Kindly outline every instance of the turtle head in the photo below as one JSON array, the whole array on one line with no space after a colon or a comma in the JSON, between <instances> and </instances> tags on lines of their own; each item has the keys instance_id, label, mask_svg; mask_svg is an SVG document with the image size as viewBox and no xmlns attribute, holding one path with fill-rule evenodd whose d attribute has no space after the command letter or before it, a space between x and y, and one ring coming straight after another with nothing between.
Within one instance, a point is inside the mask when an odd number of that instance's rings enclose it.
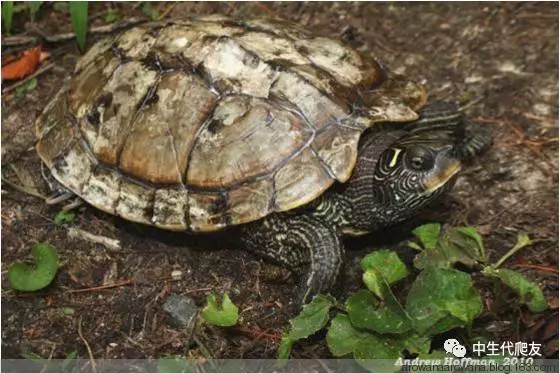
<instances>
[{"instance_id":1,"label":"turtle head","mask_svg":"<svg viewBox=\"0 0 560 374\"><path fill-rule=\"evenodd\" d=\"M454 104L437 102L429 105L420 111L420 119L409 124L404 133L384 149L378 158L374 172L374 199L382 211L383 221L390 223L401 221L411 216L435 200L443 193L453 187L457 176L467 160L483 152L491 143L492 139L486 129L470 123Z\"/></svg>"},{"instance_id":2,"label":"turtle head","mask_svg":"<svg viewBox=\"0 0 560 374\"><path fill-rule=\"evenodd\" d=\"M400 124L395 130L366 134L360 149L359 161L349 182L343 193L349 202L343 231L352 234L376 230L404 220L414 215L427 206L453 187L458 175L467 160L481 153L491 144L492 137L484 128L470 123L453 103L435 102L427 105L419 111L419 118L404 126Z\"/></svg>"},{"instance_id":3,"label":"turtle head","mask_svg":"<svg viewBox=\"0 0 560 374\"><path fill-rule=\"evenodd\" d=\"M461 160L457 156L455 141L449 133L445 132L433 132L408 134L396 141L382 153L377 162L374 173L374 196L377 203L384 207L386 216L393 221L399 221L414 214L418 210L429 204L444 192L452 187L462 166Z\"/></svg>"}]
</instances>

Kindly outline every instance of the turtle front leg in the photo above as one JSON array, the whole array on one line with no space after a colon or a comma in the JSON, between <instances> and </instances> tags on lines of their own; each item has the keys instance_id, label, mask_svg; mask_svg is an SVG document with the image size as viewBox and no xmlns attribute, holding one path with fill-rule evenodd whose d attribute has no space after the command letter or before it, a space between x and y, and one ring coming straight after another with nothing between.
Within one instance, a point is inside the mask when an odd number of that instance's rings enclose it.
<instances>
[{"instance_id":1,"label":"turtle front leg","mask_svg":"<svg viewBox=\"0 0 560 374\"><path fill-rule=\"evenodd\" d=\"M302 286L300 302L305 303L309 302L316 294L329 290L335 283L343 263L344 250L342 242L333 227L313 217L304 215L292 215L288 213L269 216L260 221L244 226L241 239L247 250L270 259L303 276L305 281Z\"/></svg>"},{"instance_id":2,"label":"turtle front leg","mask_svg":"<svg viewBox=\"0 0 560 374\"><path fill-rule=\"evenodd\" d=\"M61 184L53 177L51 172L48 167L41 163L41 171L43 178L47 184L51 193L46 200L46 204L51 205L57 205L61 203L69 200L73 200L66 204L62 208L63 211L69 211L83 205L83 200L75 195L73 192L69 190Z\"/></svg>"}]
</instances>

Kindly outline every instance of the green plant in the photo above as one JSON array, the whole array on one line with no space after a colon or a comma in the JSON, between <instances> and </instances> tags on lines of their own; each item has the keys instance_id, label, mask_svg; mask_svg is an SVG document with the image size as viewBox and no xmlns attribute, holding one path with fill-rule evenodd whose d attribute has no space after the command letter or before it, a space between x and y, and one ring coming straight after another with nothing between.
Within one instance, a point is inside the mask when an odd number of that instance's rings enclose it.
<instances>
[{"instance_id":1,"label":"green plant","mask_svg":"<svg viewBox=\"0 0 560 374\"><path fill-rule=\"evenodd\" d=\"M74 221L75 217L75 213L67 211L61 210L55 215L54 220L55 225L60 226L62 226L67 223L71 223Z\"/></svg>"},{"instance_id":2,"label":"green plant","mask_svg":"<svg viewBox=\"0 0 560 374\"><path fill-rule=\"evenodd\" d=\"M35 291L44 288L50 284L54 278L58 269L58 258L55 247L46 243L37 243L32 250L32 255L35 261L35 265L31 266L23 263L17 263L11 266L8 272L8 278L13 288L20 291Z\"/></svg>"},{"instance_id":3,"label":"green plant","mask_svg":"<svg viewBox=\"0 0 560 374\"><path fill-rule=\"evenodd\" d=\"M207 298L207 304L202 310L201 315L204 320L209 323L216 326L227 327L235 325L239 318L238 308L231 300L227 294L224 294L221 304L218 306L216 295L212 293Z\"/></svg>"},{"instance_id":4,"label":"green plant","mask_svg":"<svg viewBox=\"0 0 560 374\"><path fill-rule=\"evenodd\" d=\"M38 11L42 5L44 3L41 1L29 1L28 4L28 6L30 14L30 18L33 23L35 20L35 16Z\"/></svg>"},{"instance_id":5,"label":"green plant","mask_svg":"<svg viewBox=\"0 0 560 374\"><path fill-rule=\"evenodd\" d=\"M30 92L36 88L38 83L36 78L32 78L20 86L16 87L15 91L17 96L21 96L25 94L26 92Z\"/></svg>"},{"instance_id":6,"label":"green plant","mask_svg":"<svg viewBox=\"0 0 560 374\"><path fill-rule=\"evenodd\" d=\"M113 23L117 20L118 16L117 12L115 10L111 9L106 13L105 18L105 22L109 23Z\"/></svg>"},{"instance_id":7,"label":"green plant","mask_svg":"<svg viewBox=\"0 0 560 374\"><path fill-rule=\"evenodd\" d=\"M77 349L67 354L63 361L55 360L54 361L50 358L44 358L37 354L33 353L23 353L21 356L25 359L34 363L43 366L36 371L45 372L43 371L52 372L61 372L63 373L72 372L77 368L73 367L74 361L77 357Z\"/></svg>"},{"instance_id":8,"label":"green plant","mask_svg":"<svg viewBox=\"0 0 560 374\"><path fill-rule=\"evenodd\" d=\"M88 21L88 1L71 1L69 2L56 2L52 5L54 9L61 12L70 12L71 21L78 45L81 51L84 51L86 42ZM34 23L36 14L44 2L40 1L19 2L15 6L13 1L2 1L2 23L3 31L7 34L11 33L13 14L22 11L29 11L29 17ZM107 22L113 23L116 19L116 14L110 10L107 16Z\"/></svg>"},{"instance_id":9,"label":"green plant","mask_svg":"<svg viewBox=\"0 0 560 374\"><path fill-rule=\"evenodd\" d=\"M142 7L142 12L153 21L154 21L158 20L160 16L159 11L155 8L153 7L151 2L144 2L143 6Z\"/></svg>"},{"instance_id":10,"label":"green plant","mask_svg":"<svg viewBox=\"0 0 560 374\"><path fill-rule=\"evenodd\" d=\"M10 33L11 29L12 21L14 10L14 6L13 1L3 1L1 5L2 15L2 19L4 31L8 34Z\"/></svg>"},{"instance_id":11,"label":"green plant","mask_svg":"<svg viewBox=\"0 0 560 374\"><path fill-rule=\"evenodd\" d=\"M440 224L427 224L412 231L419 241L408 244L419 252L414 259L414 266L419 272L405 297L397 298L391 289L395 284L409 275L409 271L395 252L388 250L379 250L368 255L362 259L363 281L367 288L352 294L346 301L344 306L336 306L332 299L318 294L310 304L304 306L301 314L291 321L291 328L284 334L279 349L279 364L283 364L289 356L292 345L298 340L307 338L327 325L333 308L336 312L327 329L326 343L334 357L351 356L363 366L372 371L394 371L400 368L394 364L398 358L415 355L427 358L441 355L440 351L431 349L432 340L436 335L458 328L470 328L474 320L483 310L482 297L474 287L470 274L453 268L455 264L460 263L480 272L484 276L500 280L520 295L520 303L526 304L532 312L538 312L546 309L547 305L542 293L536 285L517 272L498 268L509 256L531 243L526 235L520 234L516 245L496 264L489 265L486 250L482 239L475 229L468 227L451 228L442 232ZM373 359L387 359L390 361L373 361Z\"/></svg>"},{"instance_id":12,"label":"green plant","mask_svg":"<svg viewBox=\"0 0 560 374\"><path fill-rule=\"evenodd\" d=\"M73 27L76 37L77 42L81 51L84 51L85 47L87 30L88 18L88 1L71 1L69 4L69 8Z\"/></svg>"}]
</instances>

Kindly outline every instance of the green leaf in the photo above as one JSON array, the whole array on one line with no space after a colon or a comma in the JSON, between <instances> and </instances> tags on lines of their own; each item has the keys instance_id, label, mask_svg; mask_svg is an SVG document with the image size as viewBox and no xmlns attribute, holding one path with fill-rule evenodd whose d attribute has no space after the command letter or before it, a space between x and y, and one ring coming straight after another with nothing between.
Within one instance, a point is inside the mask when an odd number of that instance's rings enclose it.
<instances>
[{"instance_id":1,"label":"green leaf","mask_svg":"<svg viewBox=\"0 0 560 374\"><path fill-rule=\"evenodd\" d=\"M353 357L360 365L374 373L379 372L396 372L401 368L395 363L398 358L402 356L402 350L403 348L400 342L381 336L370 334L368 338L363 341L353 352ZM395 360L395 362L389 361L391 360Z\"/></svg>"},{"instance_id":2,"label":"green leaf","mask_svg":"<svg viewBox=\"0 0 560 374\"><path fill-rule=\"evenodd\" d=\"M512 270L506 269L494 269L488 265L482 272L486 276L498 278L505 284L514 290L520 296L520 302L528 306L529 309L533 312L542 312L548 309L548 305L544 296L541 290L536 283L530 281L522 274Z\"/></svg>"},{"instance_id":3,"label":"green leaf","mask_svg":"<svg viewBox=\"0 0 560 374\"><path fill-rule=\"evenodd\" d=\"M61 309L63 314L68 315L73 315L74 313L74 309L70 307L64 307Z\"/></svg>"},{"instance_id":4,"label":"green leaf","mask_svg":"<svg viewBox=\"0 0 560 374\"><path fill-rule=\"evenodd\" d=\"M28 80L23 84L17 87L15 91L17 95L21 95L27 92L31 91L37 87L37 80L36 78L32 78Z\"/></svg>"},{"instance_id":5,"label":"green leaf","mask_svg":"<svg viewBox=\"0 0 560 374\"><path fill-rule=\"evenodd\" d=\"M21 356L27 360L29 360L39 364L47 364L49 360L44 358L39 355L35 353L22 353Z\"/></svg>"},{"instance_id":6,"label":"green leaf","mask_svg":"<svg viewBox=\"0 0 560 374\"><path fill-rule=\"evenodd\" d=\"M292 347L295 342L295 341L290 338L289 332L284 332L281 339L278 350L278 359L277 363L280 367L284 365L289 358Z\"/></svg>"},{"instance_id":7,"label":"green leaf","mask_svg":"<svg viewBox=\"0 0 560 374\"><path fill-rule=\"evenodd\" d=\"M159 11L155 8L153 7L151 2L145 2L143 6L142 7L142 12L153 21L155 21L159 19Z\"/></svg>"},{"instance_id":8,"label":"green leaf","mask_svg":"<svg viewBox=\"0 0 560 374\"><path fill-rule=\"evenodd\" d=\"M73 369L72 364L76 358L78 353L76 349L67 354L65 359L62 361L61 366L61 371L65 373L69 372L73 372L72 367Z\"/></svg>"},{"instance_id":9,"label":"green leaf","mask_svg":"<svg viewBox=\"0 0 560 374\"><path fill-rule=\"evenodd\" d=\"M474 318L481 312L483 307L480 295L473 289L471 277L466 273L450 268L439 268L431 265L425 269L415 280L407 297L406 310L412 319L415 330L421 334L432 335L444 332L455 327L461 327L471 324Z\"/></svg>"},{"instance_id":10,"label":"green leaf","mask_svg":"<svg viewBox=\"0 0 560 374\"><path fill-rule=\"evenodd\" d=\"M358 330L353 326L347 314L339 313L333 318L329 327L326 339L329 349L333 356L338 357L344 356L351 353L368 338L371 333Z\"/></svg>"},{"instance_id":11,"label":"green leaf","mask_svg":"<svg viewBox=\"0 0 560 374\"><path fill-rule=\"evenodd\" d=\"M478 233L475 228L471 227L456 227L455 232L463 237L464 242L468 244L468 248L473 250L469 252L473 258L485 264L488 262L488 258L482 237Z\"/></svg>"},{"instance_id":12,"label":"green leaf","mask_svg":"<svg viewBox=\"0 0 560 374\"><path fill-rule=\"evenodd\" d=\"M407 246L415 250L419 251L423 251L425 249L420 245L415 242L409 241L407 242Z\"/></svg>"},{"instance_id":13,"label":"green leaf","mask_svg":"<svg viewBox=\"0 0 560 374\"><path fill-rule=\"evenodd\" d=\"M84 51L85 47L87 33L88 19L88 1L72 1L68 3L74 32L76 35L76 39L78 44L81 51Z\"/></svg>"},{"instance_id":14,"label":"green leaf","mask_svg":"<svg viewBox=\"0 0 560 374\"><path fill-rule=\"evenodd\" d=\"M157 359L156 362L156 373L193 373L197 372L196 367L190 364L186 358L178 355L167 355Z\"/></svg>"},{"instance_id":15,"label":"green leaf","mask_svg":"<svg viewBox=\"0 0 560 374\"><path fill-rule=\"evenodd\" d=\"M54 10L58 12L68 13L68 2L56 1L58 2L54 2L53 7Z\"/></svg>"},{"instance_id":16,"label":"green leaf","mask_svg":"<svg viewBox=\"0 0 560 374\"><path fill-rule=\"evenodd\" d=\"M58 258L55 247L46 243L37 243L32 250L32 254L35 261L35 265L31 266L21 263L14 264L8 271L8 278L13 288L20 291L35 291L43 288L49 285L54 278L58 269Z\"/></svg>"},{"instance_id":17,"label":"green leaf","mask_svg":"<svg viewBox=\"0 0 560 374\"><path fill-rule=\"evenodd\" d=\"M361 290L348 298L346 305L347 312L353 326L357 328L370 330L382 334L390 333L395 334L403 333L411 329L411 324L409 319L403 311L390 305L379 302L372 293L367 290Z\"/></svg>"},{"instance_id":18,"label":"green leaf","mask_svg":"<svg viewBox=\"0 0 560 374\"><path fill-rule=\"evenodd\" d=\"M279 364L282 364L284 360L288 358L292 345L298 340L306 338L323 328L327 323L329 319L329 311L333 304L332 298L322 295L315 296L311 302L303 306L301 313L290 321L291 326L289 331L283 335L279 348L279 352L278 356L280 360Z\"/></svg>"},{"instance_id":19,"label":"green leaf","mask_svg":"<svg viewBox=\"0 0 560 374\"><path fill-rule=\"evenodd\" d=\"M63 226L64 224L73 222L75 218L75 214L71 212L67 211L59 211L54 218L54 221L55 225L59 226Z\"/></svg>"},{"instance_id":20,"label":"green leaf","mask_svg":"<svg viewBox=\"0 0 560 374\"><path fill-rule=\"evenodd\" d=\"M12 1L2 1L1 7L2 13L2 22L4 31L6 34L10 34L12 25L12 21L14 9L14 2Z\"/></svg>"},{"instance_id":21,"label":"green leaf","mask_svg":"<svg viewBox=\"0 0 560 374\"><path fill-rule=\"evenodd\" d=\"M434 248L428 248L416 255L414 262L414 266L421 270L428 266L447 267L451 267L457 263L461 263L471 267L477 266L480 262L487 263L487 255L482 243L482 239L471 227L463 227L465 228L450 229L441 234L439 241Z\"/></svg>"},{"instance_id":22,"label":"green leaf","mask_svg":"<svg viewBox=\"0 0 560 374\"><path fill-rule=\"evenodd\" d=\"M408 334L402 338L402 345L411 353L426 354L430 351L431 345L431 341L430 337L423 335L419 335L415 334L409 335Z\"/></svg>"},{"instance_id":23,"label":"green leaf","mask_svg":"<svg viewBox=\"0 0 560 374\"><path fill-rule=\"evenodd\" d=\"M389 285L394 283L408 275L408 271L405 265L400 259L396 252L388 250L379 250L369 254L363 258L360 264L364 271L363 280L369 290L370 290L380 298L384 299L381 290L381 284L382 280L378 277L378 274L382 275Z\"/></svg>"},{"instance_id":24,"label":"green leaf","mask_svg":"<svg viewBox=\"0 0 560 374\"><path fill-rule=\"evenodd\" d=\"M118 16L116 11L115 11L112 9L110 9L107 13L105 17L105 22L110 23L112 23L116 21Z\"/></svg>"},{"instance_id":25,"label":"green leaf","mask_svg":"<svg viewBox=\"0 0 560 374\"><path fill-rule=\"evenodd\" d=\"M235 325L237 323L239 316L238 311L238 307L234 305L227 294L224 294L220 307L217 302L216 295L212 293L207 298L207 304L203 309L201 314L205 321L216 326L227 327Z\"/></svg>"},{"instance_id":26,"label":"green leaf","mask_svg":"<svg viewBox=\"0 0 560 374\"><path fill-rule=\"evenodd\" d=\"M34 22L37 11L39 10L43 3L42 1L29 1L28 3L30 14L31 21Z\"/></svg>"},{"instance_id":27,"label":"green leaf","mask_svg":"<svg viewBox=\"0 0 560 374\"><path fill-rule=\"evenodd\" d=\"M434 360L441 359L445 359L447 356L446 352L442 350L434 350L433 352L429 353L421 353L417 356L421 359L425 359L428 360L432 359Z\"/></svg>"},{"instance_id":28,"label":"green leaf","mask_svg":"<svg viewBox=\"0 0 560 374\"><path fill-rule=\"evenodd\" d=\"M327 324L329 317L329 311L333 304L333 300L329 297L322 295L318 295L308 304L304 305L301 313L296 317L290 321L291 327L289 333L292 340L304 339L318 331Z\"/></svg>"},{"instance_id":29,"label":"green leaf","mask_svg":"<svg viewBox=\"0 0 560 374\"><path fill-rule=\"evenodd\" d=\"M417 227L411 232L419 239L425 249L434 249L437 245L441 229L441 225L438 223L430 223Z\"/></svg>"}]
</instances>

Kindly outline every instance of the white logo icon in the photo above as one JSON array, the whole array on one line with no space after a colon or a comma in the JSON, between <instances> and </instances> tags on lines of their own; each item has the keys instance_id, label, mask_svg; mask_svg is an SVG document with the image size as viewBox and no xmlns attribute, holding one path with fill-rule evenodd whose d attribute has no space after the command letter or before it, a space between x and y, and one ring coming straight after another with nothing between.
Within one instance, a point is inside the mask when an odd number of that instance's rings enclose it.
<instances>
[{"instance_id":1,"label":"white logo icon","mask_svg":"<svg viewBox=\"0 0 560 374\"><path fill-rule=\"evenodd\" d=\"M452 354L457 358L461 358L465 357L466 353L466 348L460 344L458 340L454 339L447 339L444 344L444 348L447 354Z\"/></svg>"}]
</instances>

